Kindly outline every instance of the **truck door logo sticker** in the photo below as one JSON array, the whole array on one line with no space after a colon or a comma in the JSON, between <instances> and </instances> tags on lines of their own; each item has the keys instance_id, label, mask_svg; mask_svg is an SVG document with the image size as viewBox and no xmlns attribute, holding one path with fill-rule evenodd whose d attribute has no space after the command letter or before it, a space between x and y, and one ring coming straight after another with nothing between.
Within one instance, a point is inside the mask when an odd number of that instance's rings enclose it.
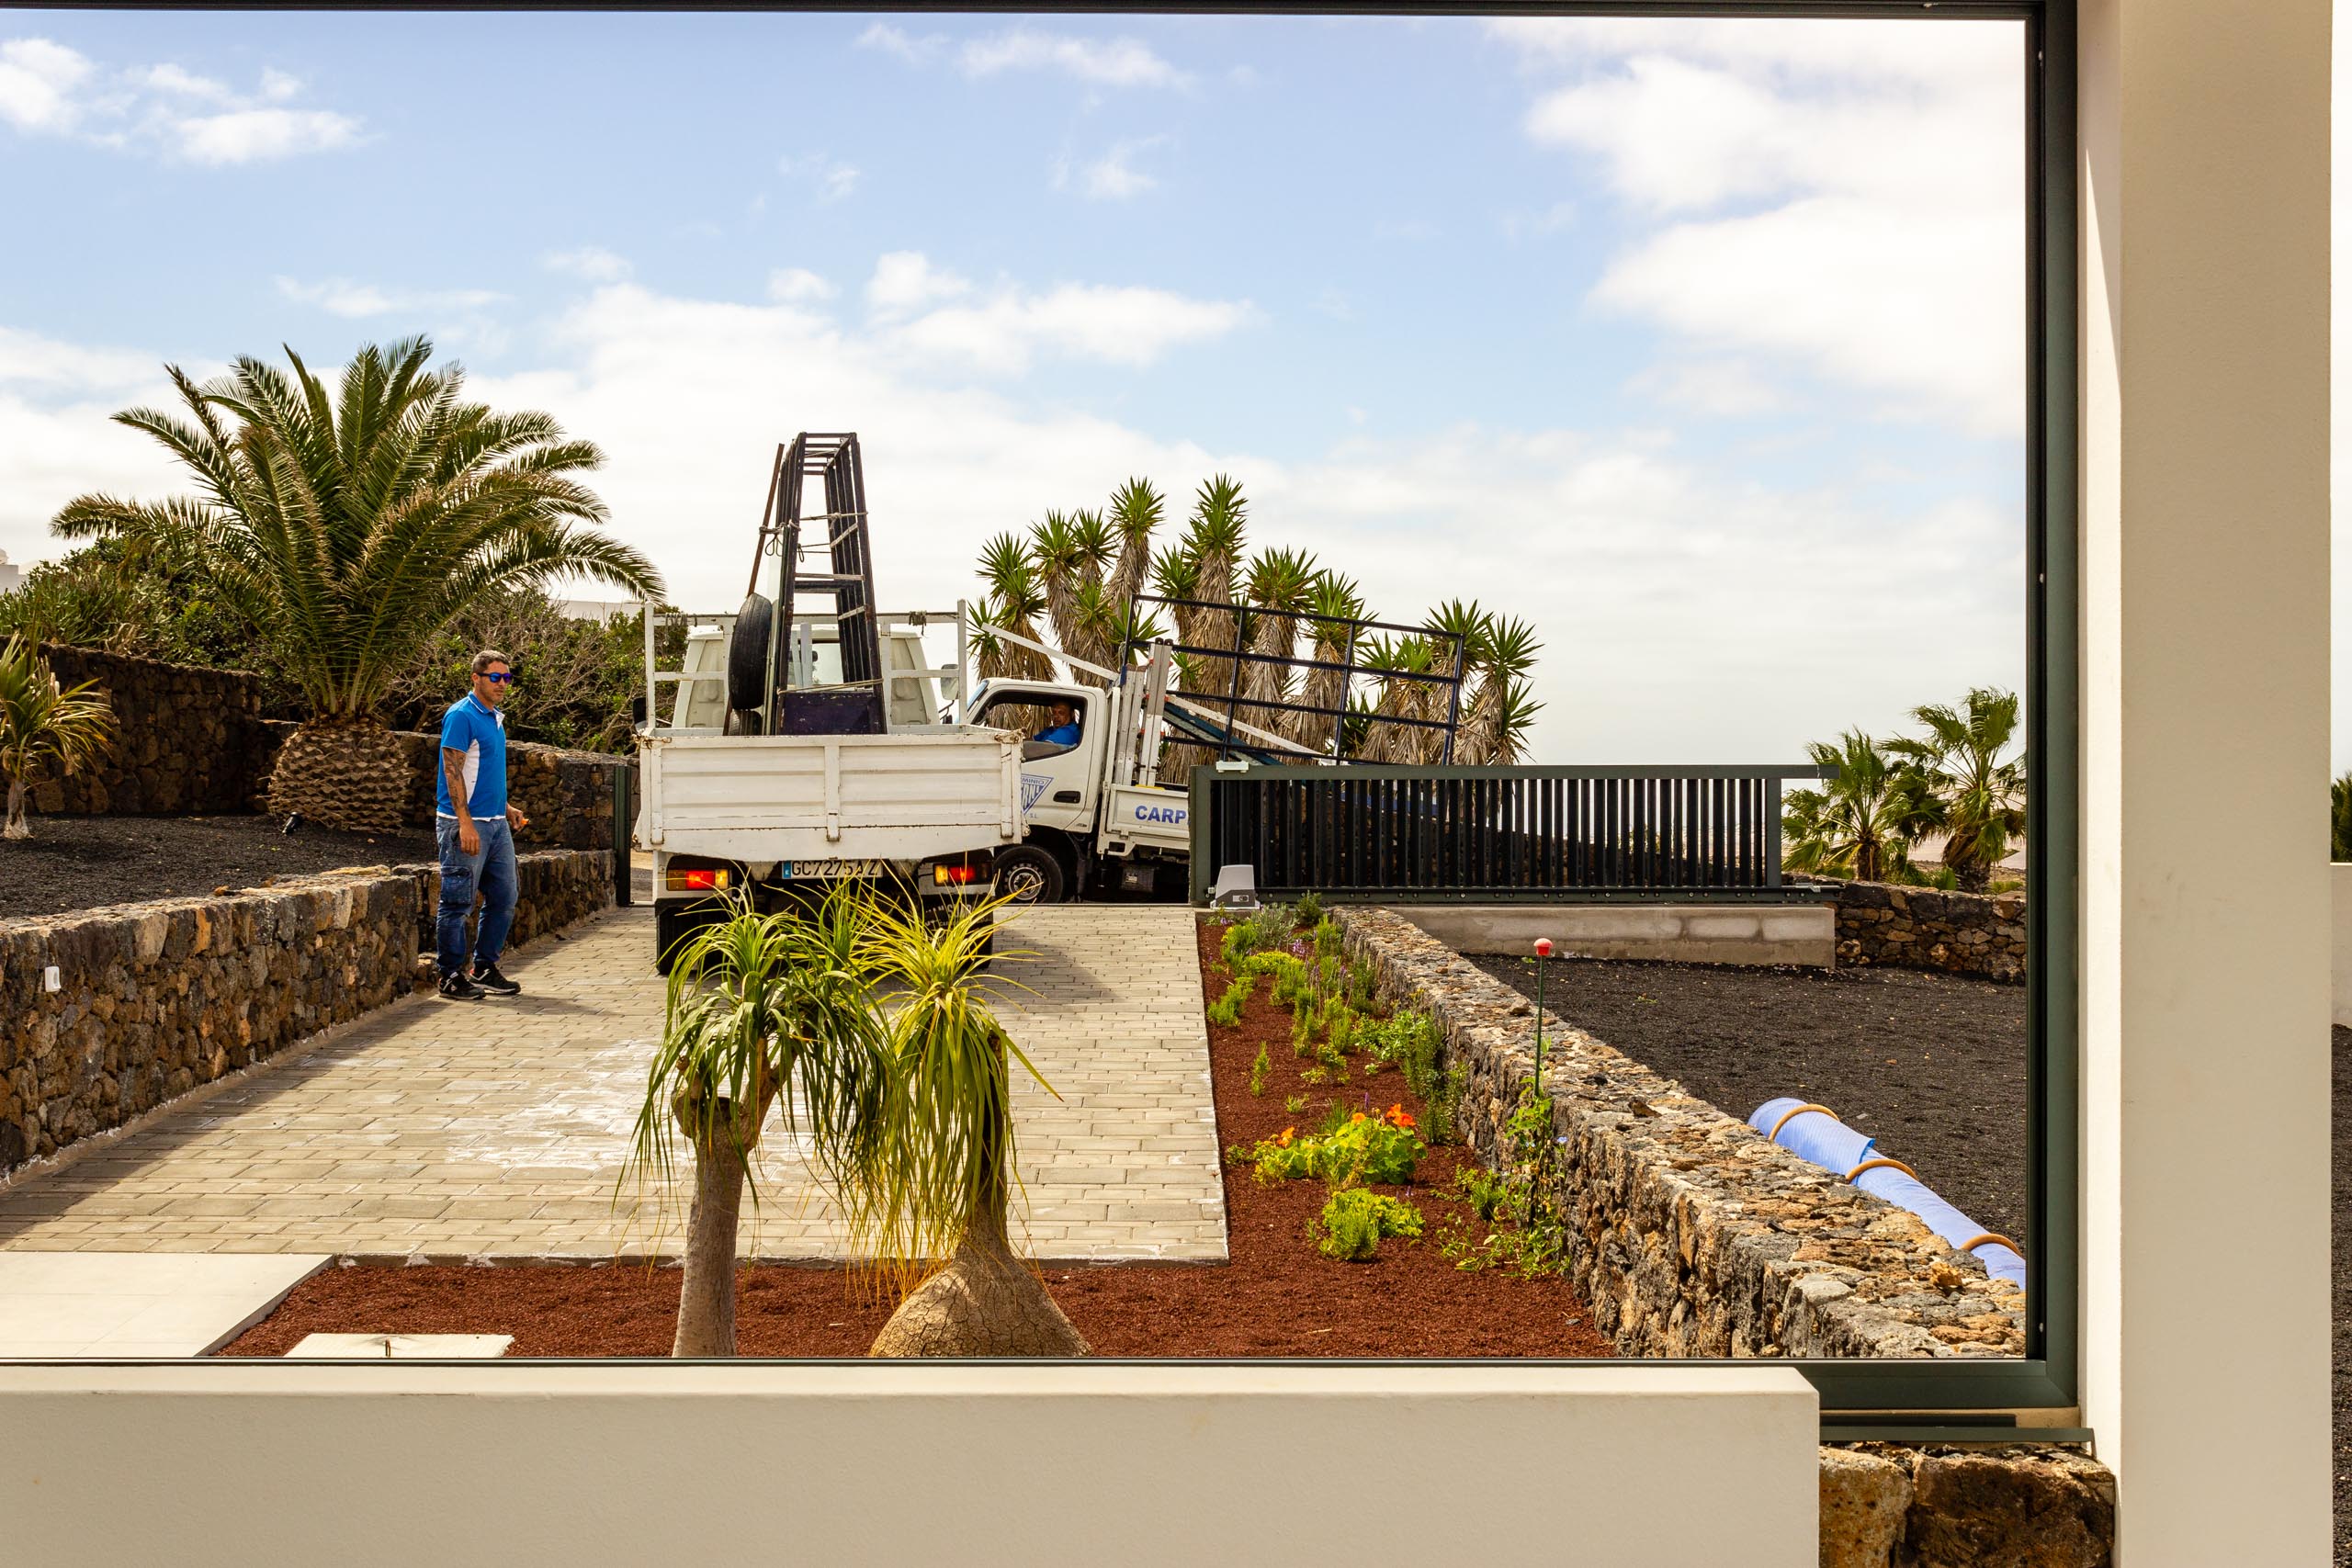
<instances>
[{"instance_id":1,"label":"truck door logo sticker","mask_svg":"<svg viewBox=\"0 0 2352 1568\"><path fill-rule=\"evenodd\" d=\"M1142 821L1181 824L1185 820L1186 808L1138 806L1134 809L1136 819Z\"/></svg>"},{"instance_id":2,"label":"truck door logo sticker","mask_svg":"<svg viewBox=\"0 0 2352 1568\"><path fill-rule=\"evenodd\" d=\"M1023 773L1021 776L1022 789L1022 809L1024 815L1031 811L1051 783L1051 775L1041 775Z\"/></svg>"}]
</instances>

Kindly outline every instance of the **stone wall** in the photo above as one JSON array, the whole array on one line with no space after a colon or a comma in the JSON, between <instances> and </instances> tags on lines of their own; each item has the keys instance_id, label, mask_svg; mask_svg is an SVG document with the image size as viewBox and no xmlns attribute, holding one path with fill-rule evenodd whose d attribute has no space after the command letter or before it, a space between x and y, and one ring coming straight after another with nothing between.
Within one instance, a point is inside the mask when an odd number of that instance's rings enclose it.
<instances>
[{"instance_id":1,"label":"stone wall","mask_svg":"<svg viewBox=\"0 0 2352 1568\"><path fill-rule=\"evenodd\" d=\"M254 673L177 665L77 647L44 644L41 651L63 684L94 679L109 698L117 716L117 745L97 765L63 778L51 767L35 774L29 791L31 810L45 815L207 815L258 810L276 756L294 722L263 719L264 682ZM518 839L522 848L595 849L612 844L614 773L633 759L516 741L509 746L509 793L533 823ZM433 821L438 740L435 735L403 732L410 760L408 826L429 827Z\"/></svg>"},{"instance_id":2,"label":"stone wall","mask_svg":"<svg viewBox=\"0 0 2352 1568\"><path fill-rule=\"evenodd\" d=\"M28 795L33 811L47 814L197 814L243 811L253 792L253 756L273 749L261 718L262 694L260 679L246 672L187 667L77 647L43 644L41 652L63 685L94 680L113 705L117 722L115 748L93 767L60 778L52 766L35 773Z\"/></svg>"},{"instance_id":3,"label":"stone wall","mask_svg":"<svg viewBox=\"0 0 2352 1568\"><path fill-rule=\"evenodd\" d=\"M1982 1357L2023 1355L2023 1292L1988 1278L1976 1258L1950 1248L1918 1220L1770 1142L1668 1079L1547 1012L1544 1086L1554 1104L1556 1196L1577 1235L1571 1274L1623 1353L1638 1357ZM1466 1076L1459 1119L1465 1140L1488 1164L1502 1164L1503 1128L1533 1066L1534 1008L1524 998L1386 908L1337 908L1351 953L1372 964L1387 996L1430 1010L1444 1029L1446 1058Z\"/></svg>"},{"instance_id":4,"label":"stone wall","mask_svg":"<svg viewBox=\"0 0 2352 1568\"><path fill-rule=\"evenodd\" d=\"M614 773L634 764L629 758L516 741L508 745L509 797L532 822L517 838L521 848L593 849L612 844ZM437 735L401 731L398 736L408 750L409 781L406 825L429 828L435 820L435 784L440 762ZM260 763L254 775L254 807L257 807L278 747L296 726L288 721L268 721Z\"/></svg>"},{"instance_id":5,"label":"stone wall","mask_svg":"<svg viewBox=\"0 0 2352 1568\"><path fill-rule=\"evenodd\" d=\"M1861 1443L1821 1449L1820 1495L1821 1568L2107 1568L2113 1561L2117 1488L2111 1472L2079 1450L2047 1445L2018 1444L1979 1449Z\"/></svg>"},{"instance_id":6,"label":"stone wall","mask_svg":"<svg viewBox=\"0 0 2352 1568\"><path fill-rule=\"evenodd\" d=\"M379 1007L421 982L419 953L428 946L438 872L432 867L388 867L295 881L228 896L121 905L56 917L0 920L0 1174L128 1121L199 1086L273 1055L308 1035ZM515 942L560 927L611 902L610 852L548 852L523 856ZM44 969L60 969L61 989L45 989Z\"/></svg>"},{"instance_id":7,"label":"stone wall","mask_svg":"<svg viewBox=\"0 0 2352 1568\"><path fill-rule=\"evenodd\" d=\"M1856 966L1877 964L1934 970L2021 984L2027 971L2024 893L1981 895L1877 883L1837 882L1838 963Z\"/></svg>"}]
</instances>

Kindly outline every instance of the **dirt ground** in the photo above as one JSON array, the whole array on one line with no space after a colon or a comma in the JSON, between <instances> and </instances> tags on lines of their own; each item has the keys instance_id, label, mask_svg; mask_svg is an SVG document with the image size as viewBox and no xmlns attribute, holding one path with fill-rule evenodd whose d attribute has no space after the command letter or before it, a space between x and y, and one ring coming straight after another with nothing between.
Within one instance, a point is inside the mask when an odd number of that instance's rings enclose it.
<instances>
[{"instance_id":1,"label":"dirt ground","mask_svg":"<svg viewBox=\"0 0 2352 1568\"><path fill-rule=\"evenodd\" d=\"M1260 1185L1247 1167L1225 1166L1229 1261L1220 1265L1110 1265L1047 1270L1048 1289L1099 1355L1146 1357L1606 1357L1615 1353L1575 1289L1559 1277L1527 1281L1498 1270L1462 1271L1440 1251L1441 1234L1477 1224L1466 1205L1442 1194L1464 1153L1440 1146L1424 1156L1413 1186L1378 1189L1418 1205L1425 1219L1423 1240L1385 1239L1373 1261L1350 1264L1320 1257L1306 1231L1327 1197L1320 1181ZM676 1269L526 1267L346 1268L325 1270L301 1284L275 1313L220 1353L240 1356L282 1356L310 1332L511 1334L513 1356L666 1356L671 1343L680 1277ZM1267 1001L1262 979L1236 1028L1211 1026L1212 1077L1221 1149L1296 1127L1310 1130L1335 1100L1377 1111L1399 1103L1419 1119L1426 1111L1393 1066L1367 1077L1358 1064L1347 1087L1309 1087L1291 1049L1289 1011ZM748 1357L861 1356L888 1314L838 1269L764 1266L741 1270L738 1348ZM1216 935L1204 928L1204 1000L1223 989L1227 976L1208 974ZM1261 1096L1248 1092L1251 1064L1262 1043L1272 1068Z\"/></svg>"},{"instance_id":2,"label":"dirt ground","mask_svg":"<svg viewBox=\"0 0 2352 1568\"><path fill-rule=\"evenodd\" d=\"M1791 1095L1827 1106L1984 1228L2024 1243L2029 1229L2028 1179L2027 993L2023 987L1932 973L1877 967L1828 971L1558 959L1544 975L1545 1003L1554 1011L1743 1121L1767 1100ZM1536 987L1532 961L1479 957L1476 964L1532 997Z\"/></svg>"},{"instance_id":3,"label":"dirt ground","mask_svg":"<svg viewBox=\"0 0 2352 1568\"><path fill-rule=\"evenodd\" d=\"M370 836L302 826L286 834L278 818L251 815L209 817L33 817L30 840L0 840L0 918L60 914L110 904L162 897L198 896L258 885L270 877L313 874L346 866L431 862L436 854L432 833L420 829Z\"/></svg>"}]
</instances>

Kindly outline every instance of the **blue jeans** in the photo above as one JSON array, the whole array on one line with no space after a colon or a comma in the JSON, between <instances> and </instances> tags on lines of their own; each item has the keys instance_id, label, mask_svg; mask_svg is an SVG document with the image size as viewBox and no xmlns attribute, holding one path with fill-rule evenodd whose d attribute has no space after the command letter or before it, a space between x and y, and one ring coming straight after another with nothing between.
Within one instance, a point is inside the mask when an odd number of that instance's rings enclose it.
<instances>
[{"instance_id":1,"label":"blue jeans","mask_svg":"<svg viewBox=\"0 0 2352 1568\"><path fill-rule=\"evenodd\" d=\"M496 964L513 920L518 883L514 851L509 821L503 816L475 821L481 851L469 856L460 847L458 821L445 817L435 819L441 874L437 919L437 964L444 977L466 968L467 922L478 890L483 900L474 946L475 964L484 967Z\"/></svg>"}]
</instances>

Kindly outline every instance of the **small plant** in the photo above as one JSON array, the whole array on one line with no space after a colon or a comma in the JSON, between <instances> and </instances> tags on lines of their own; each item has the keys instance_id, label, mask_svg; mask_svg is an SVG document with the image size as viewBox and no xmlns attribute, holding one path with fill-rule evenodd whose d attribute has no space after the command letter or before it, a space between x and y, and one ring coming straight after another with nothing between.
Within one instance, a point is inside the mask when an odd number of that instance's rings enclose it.
<instances>
[{"instance_id":1,"label":"small plant","mask_svg":"<svg viewBox=\"0 0 2352 1568\"><path fill-rule=\"evenodd\" d=\"M1239 1022L1241 1007L1254 989L1254 982L1246 976L1233 980L1217 1001L1207 1007L1206 1017L1210 1023L1223 1027L1237 1027Z\"/></svg>"},{"instance_id":2,"label":"small plant","mask_svg":"<svg viewBox=\"0 0 2352 1568\"><path fill-rule=\"evenodd\" d=\"M0 837L20 840L31 836L24 808L32 771L52 761L62 775L92 764L111 747L116 725L110 702L92 680L63 687L32 640L12 635L0 649L0 780L6 780L6 820Z\"/></svg>"},{"instance_id":3,"label":"small plant","mask_svg":"<svg viewBox=\"0 0 2352 1568\"><path fill-rule=\"evenodd\" d=\"M1375 998L1376 976L1368 964L1356 963L1350 964L1348 977L1348 997L1351 1006L1360 1012L1371 1011Z\"/></svg>"},{"instance_id":4,"label":"small plant","mask_svg":"<svg viewBox=\"0 0 2352 1568\"><path fill-rule=\"evenodd\" d=\"M1340 962L1343 934L1336 921L1326 916L1318 920L1312 932L1313 949L1319 962L1327 964L1335 969Z\"/></svg>"},{"instance_id":5,"label":"small plant","mask_svg":"<svg viewBox=\"0 0 2352 1568\"><path fill-rule=\"evenodd\" d=\"M1264 1093L1271 1072L1272 1065L1268 1047L1262 1043L1252 1063L1248 1082L1248 1090L1253 1096L1261 1096Z\"/></svg>"},{"instance_id":6,"label":"small plant","mask_svg":"<svg viewBox=\"0 0 2352 1568\"><path fill-rule=\"evenodd\" d=\"M1286 1096L1284 1102L1285 1113L1294 1116L1303 1113L1308 1105L1308 1096L1302 1093Z\"/></svg>"},{"instance_id":7,"label":"small plant","mask_svg":"<svg viewBox=\"0 0 2352 1568\"><path fill-rule=\"evenodd\" d=\"M1457 1171L1455 1186L1457 1195L1472 1209L1481 1222L1492 1223L1499 1213L1507 1213L1513 1190L1506 1179L1480 1166L1465 1166Z\"/></svg>"},{"instance_id":8,"label":"small plant","mask_svg":"<svg viewBox=\"0 0 2352 1568\"><path fill-rule=\"evenodd\" d=\"M1302 1082L1317 1087L1329 1085L1332 1080L1330 1069L1317 1064L1303 1070L1300 1075Z\"/></svg>"},{"instance_id":9,"label":"small plant","mask_svg":"<svg viewBox=\"0 0 2352 1568\"><path fill-rule=\"evenodd\" d=\"M1407 1201L1353 1186L1332 1193L1313 1228L1319 1253L1341 1261L1366 1262L1375 1258L1381 1239L1390 1236L1415 1239L1421 1235L1424 1223L1419 1210Z\"/></svg>"},{"instance_id":10,"label":"small plant","mask_svg":"<svg viewBox=\"0 0 2352 1568\"><path fill-rule=\"evenodd\" d=\"M1238 1145L1227 1152L1232 1158L1253 1165L1258 1180L1271 1182L1313 1177L1337 1187L1357 1182L1377 1185L1400 1185L1409 1182L1428 1145L1417 1135L1415 1119L1398 1104L1376 1116L1361 1111L1344 1115L1335 1105L1324 1131L1300 1137L1295 1126L1246 1150Z\"/></svg>"},{"instance_id":11,"label":"small plant","mask_svg":"<svg viewBox=\"0 0 2352 1568\"><path fill-rule=\"evenodd\" d=\"M1295 914L1294 926L1312 921L1320 924L1329 923L1324 912L1324 904L1318 893L1310 890L1301 897L1294 907Z\"/></svg>"}]
</instances>

